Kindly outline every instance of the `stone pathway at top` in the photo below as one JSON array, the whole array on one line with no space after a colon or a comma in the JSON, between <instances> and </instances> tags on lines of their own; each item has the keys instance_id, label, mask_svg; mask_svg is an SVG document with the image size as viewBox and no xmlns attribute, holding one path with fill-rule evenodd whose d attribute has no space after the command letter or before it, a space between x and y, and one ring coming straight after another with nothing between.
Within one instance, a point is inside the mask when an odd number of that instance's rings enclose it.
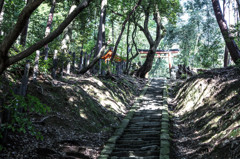
<instances>
[{"instance_id":1,"label":"stone pathway at top","mask_svg":"<svg viewBox=\"0 0 240 159\"><path fill-rule=\"evenodd\" d=\"M147 90L145 95L141 97L138 101L138 106L136 107L134 112L128 123L123 131L116 140L113 144L109 144L115 146L110 150L111 154L104 154L105 150L99 158L124 159L132 158L137 159L147 159L168 158L169 151L169 147L165 148L169 145L168 139L169 141L168 128L168 122L163 122L162 115L163 112L167 113L164 106L163 97L163 91L164 79L153 79L150 84ZM161 127L164 123L165 128ZM161 134L167 132L167 134ZM106 152L109 152L108 148ZM169 122L168 115L167 117L167 118Z\"/></svg>"}]
</instances>

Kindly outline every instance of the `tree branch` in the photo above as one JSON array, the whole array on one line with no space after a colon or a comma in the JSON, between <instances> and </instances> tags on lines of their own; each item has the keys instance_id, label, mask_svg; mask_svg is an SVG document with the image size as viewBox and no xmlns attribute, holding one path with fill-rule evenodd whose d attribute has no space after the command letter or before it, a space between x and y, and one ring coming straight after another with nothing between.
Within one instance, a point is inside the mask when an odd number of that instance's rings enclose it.
<instances>
[{"instance_id":1,"label":"tree branch","mask_svg":"<svg viewBox=\"0 0 240 159\"><path fill-rule=\"evenodd\" d=\"M156 9L154 15L153 14L154 18L154 22L155 21L157 25L156 31L157 35L156 33L156 40L155 38L156 43L159 43L163 36L161 36L161 30L164 30L164 28L161 22L161 19L158 7L158 5L156 5Z\"/></svg>"},{"instance_id":2,"label":"tree branch","mask_svg":"<svg viewBox=\"0 0 240 159\"><path fill-rule=\"evenodd\" d=\"M102 48L100 50L97 55L96 55L92 61L89 65L85 67L81 70L80 71L79 73L82 74L86 73L86 72L94 66L104 54L104 52L108 44L110 44L110 41L108 41L108 43L103 44Z\"/></svg>"},{"instance_id":3,"label":"tree branch","mask_svg":"<svg viewBox=\"0 0 240 159\"><path fill-rule=\"evenodd\" d=\"M19 15L18 20L14 27L8 34L4 39L0 45L0 47L1 53L0 51L1 56L8 56L8 52L11 47L21 33L25 25L30 17L32 13L44 0L34 0L34 1L26 5Z\"/></svg>"},{"instance_id":4,"label":"tree branch","mask_svg":"<svg viewBox=\"0 0 240 159\"><path fill-rule=\"evenodd\" d=\"M112 62L116 54L118 48L118 44L119 44L123 33L125 29L126 24L129 20L132 15L136 10L139 6L141 4L142 0L139 0L138 2L130 12L124 22L123 22L121 31L116 42L112 56L110 61Z\"/></svg>"},{"instance_id":5,"label":"tree branch","mask_svg":"<svg viewBox=\"0 0 240 159\"><path fill-rule=\"evenodd\" d=\"M12 57L11 56L7 62L7 64L8 66L13 64L32 54L32 53L41 48L45 45L51 42L52 41L61 34L64 30L72 21L81 11L87 7L92 0L86 0L79 4L78 6L72 13L68 15L66 19L59 25L57 29L56 29L46 37L43 39L39 41L24 51ZM35 2L37 0L33 1Z\"/></svg>"},{"instance_id":6,"label":"tree branch","mask_svg":"<svg viewBox=\"0 0 240 159\"><path fill-rule=\"evenodd\" d=\"M222 13L220 5L219 0L212 0L212 4L215 14L216 19L217 21L222 34L227 46L231 56L235 64L240 58L240 51L237 45L230 35L228 29L227 24Z\"/></svg>"}]
</instances>

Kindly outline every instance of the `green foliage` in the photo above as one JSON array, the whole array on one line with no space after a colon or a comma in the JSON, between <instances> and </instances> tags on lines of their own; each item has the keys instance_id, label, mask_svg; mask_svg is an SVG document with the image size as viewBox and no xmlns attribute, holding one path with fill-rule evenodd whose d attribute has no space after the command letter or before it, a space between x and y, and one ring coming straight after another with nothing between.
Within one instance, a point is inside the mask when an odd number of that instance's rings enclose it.
<instances>
[{"instance_id":1,"label":"green foliage","mask_svg":"<svg viewBox=\"0 0 240 159\"><path fill-rule=\"evenodd\" d=\"M33 96L29 95L25 98L22 96L12 93L13 98L6 104L3 106L3 110L9 113L10 115L10 119L7 123L3 123L1 126L1 132L0 134L6 130L8 130L26 133L28 131L34 136L38 139L44 140L43 139L43 137L40 132L36 131L35 127L33 125L31 120L30 119L30 114L34 113L41 114L45 114L50 111L50 107L49 107L44 104L42 104L38 98ZM4 136L0 135L0 139Z\"/></svg>"},{"instance_id":2,"label":"green foliage","mask_svg":"<svg viewBox=\"0 0 240 159\"><path fill-rule=\"evenodd\" d=\"M240 134L240 128L234 128L236 129L232 130L229 136L233 138L234 137L238 137Z\"/></svg>"},{"instance_id":3,"label":"green foliage","mask_svg":"<svg viewBox=\"0 0 240 159\"><path fill-rule=\"evenodd\" d=\"M239 58L236 62L236 66L239 67L240 67L240 60Z\"/></svg>"},{"instance_id":4,"label":"green foliage","mask_svg":"<svg viewBox=\"0 0 240 159\"><path fill-rule=\"evenodd\" d=\"M25 3L24 1L14 0L5 0L4 3L4 10L3 21L1 25L1 31L5 33L5 35L10 31L9 28L11 28L15 23L15 22L17 19L21 11L25 5ZM2 35L0 38L0 41L2 41L4 37Z\"/></svg>"},{"instance_id":5,"label":"green foliage","mask_svg":"<svg viewBox=\"0 0 240 159\"><path fill-rule=\"evenodd\" d=\"M50 68L52 67L53 59L51 58L47 58L49 59L45 60L41 58L39 62L39 71L46 74L46 73L50 73Z\"/></svg>"},{"instance_id":6,"label":"green foliage","mask_svg":"<svg viewBox=\"0 0 240 159\"><path fill-rule=\"evenodd\" d=\"M181 77L179 78L183 79L187 79L187 74L181 74Z\"/></svg>"},{"instance_id":7,"label":"green foliage","mask_svg":"<svg viewBox=\"0 0 240 159\"><path fill-rule=\"evenodd\" d=\"M179 22L177 26L173 25L167 25L167 36L164 40L166 44L170 47L174 45L178 45L180 49L181 53L178 60L176 64L183 64L194 67L201 68L221 67L223 64L224 42L220 30L215 28L218 27L212 7L211 2L205 1L193 0L195 1L186 1L184 11L190 16L186 19L186 15L182 17L177 21Z\"/></svg>"}]
</instances>

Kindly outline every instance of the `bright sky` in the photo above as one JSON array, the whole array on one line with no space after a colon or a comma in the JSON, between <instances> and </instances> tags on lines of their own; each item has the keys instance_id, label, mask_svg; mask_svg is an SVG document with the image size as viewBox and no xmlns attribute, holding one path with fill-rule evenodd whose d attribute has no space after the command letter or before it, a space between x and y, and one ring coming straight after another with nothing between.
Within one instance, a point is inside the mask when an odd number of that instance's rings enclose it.
<instances>
[{"instance_id":1,"label":"bright sky","mask_svg":"<svg viewBox=\"0 0 240 159\"><path fill-rule=\"evenodd\" d=\"M230 26L231 25L235 24L235 20L233 19L237 16L235 15L234 14L234 6L232 5L230 5L230 13L229 10L228 6L227 4L226 11L226 15L225 20L227 21L228 27L230 22ZM185 13L185 14L181 16L181 19L185 21L186 20L189 18L189 15ZM181 5L183 6L185 2L190 1L188 0L180 0ZM224 7L222 7L223 3L222 0L220 0L221 9L222 8ZM222 10L223 12L223 9Z\"/></svg>"}]
</instances>

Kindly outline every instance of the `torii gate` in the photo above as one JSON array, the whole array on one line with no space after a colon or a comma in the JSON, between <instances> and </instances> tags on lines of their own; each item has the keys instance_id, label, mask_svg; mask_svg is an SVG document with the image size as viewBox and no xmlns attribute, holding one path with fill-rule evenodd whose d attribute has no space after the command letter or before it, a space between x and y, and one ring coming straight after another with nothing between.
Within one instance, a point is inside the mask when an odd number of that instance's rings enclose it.
<instances>
[{"instance_id":1,"label":"torii gate","mask_svg":"<svg viewBox=\"0 0 240 159\"><path fill-rule=\"evenodd\" d=\"M176 54L179 53L179 49L172 49L168 50L156 50L157 58L168 58L169 66L169 72L172 67L172 58L179 56L177 55L172 56L172 54ZM138 50L140 54L148 54L148 52L149 50L140 49ZM167 56L161 56L161 54L165 54L163 55L167 54ZM141 58L145 58L148 56L141 56Z\"/></svg>"}]
</instances>

